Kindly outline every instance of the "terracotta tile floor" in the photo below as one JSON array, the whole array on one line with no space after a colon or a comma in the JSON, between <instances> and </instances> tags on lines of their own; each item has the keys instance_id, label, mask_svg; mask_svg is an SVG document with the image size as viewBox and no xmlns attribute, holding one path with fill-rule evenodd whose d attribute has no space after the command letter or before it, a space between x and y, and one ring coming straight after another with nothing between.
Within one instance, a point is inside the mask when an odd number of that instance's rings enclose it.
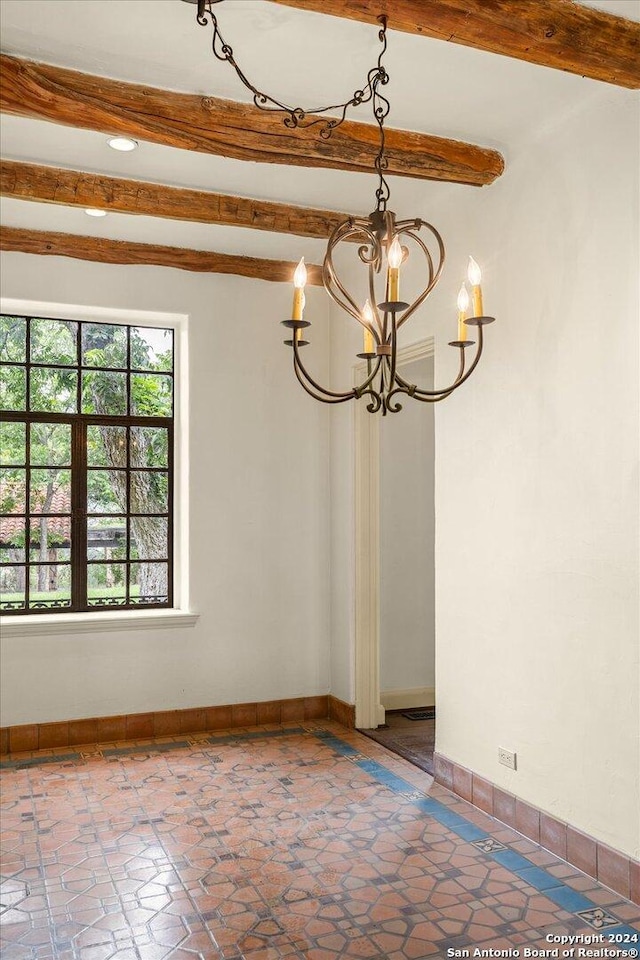
<instances>
[{"instance_id":1,"label":"terracotta tile floor","mask_svg":"<svg viewBox=\"0 0 640 960\"><path fill-rule=\"evenodd\" d=\"M55 753L14 755L4 764L2 912L0 918L3 960L243 960L276 960L280 958L402 960L447 956L446 949L496 949L553 948L546 935L591 937L591 947L606 947L609 934L628 938L627 951L640 930L640 909L434 784L429 776L358 733L324 721L291 728L274 727L75 749L57 757Z\"/></svg>"}]
</instances>

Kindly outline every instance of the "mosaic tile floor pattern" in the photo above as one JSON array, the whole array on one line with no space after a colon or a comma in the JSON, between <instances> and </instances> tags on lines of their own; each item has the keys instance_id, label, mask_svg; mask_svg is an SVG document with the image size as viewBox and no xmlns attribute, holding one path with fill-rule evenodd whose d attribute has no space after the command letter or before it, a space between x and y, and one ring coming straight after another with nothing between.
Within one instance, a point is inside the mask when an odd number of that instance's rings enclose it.
<instances>
[{"instance_id":1,"label":"mosaic tile floor pattern","mask_svg":"<svg viewBox=\"0 0 640 960\"><path fill-rule=\"evenodd\" d=\"M396 960L444 957L448 948L550 949L547 935L622 936L631 939L640 931L640 909L435 784L429 776L358 733L324 721L289 730L277 727L76 749L63 755L14 755L3 766L3 855L0 930L3 960L275 960L282 958Z\"/></svg>"}]
</instances>

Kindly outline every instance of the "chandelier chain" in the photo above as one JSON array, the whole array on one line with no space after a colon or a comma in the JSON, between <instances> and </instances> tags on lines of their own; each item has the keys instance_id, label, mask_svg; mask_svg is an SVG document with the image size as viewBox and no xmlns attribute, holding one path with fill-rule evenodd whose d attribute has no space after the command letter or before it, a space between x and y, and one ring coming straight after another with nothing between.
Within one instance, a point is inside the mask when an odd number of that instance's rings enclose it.
<instances>
[{"instance_id":1,"label":"chandelier chain","mask_svg":"<svg viewBox=\"0 0 640 960\"><path fill-rule=\"evenodd\" d=\"M197 22L204 27L211 23L213 31L211 47L213 54L218 60L229 63L244 86L251 92L254 105L265 112L284 113L283 124L291 129L319 126L319 134L324 139L329 139L334 131L346 120L349 109L371 102L374 118L379 128L379 149L374 164L380 182L375 194L379 212L386 210L390 189L384 174L388 167L388 160L385 153L385 139L384 122L390 111L390 101L380 93L380 86L388 83L389 75L383 65L382 60L387 48L387 16L377 17L381 25L378 35L382 47L375 67L369 70L366 84L354 92L350 99L343 103L308 109L286 104L255 86L248 78L237 62L233 49L223 38L213 7L224 0L198 0ZM338 116L327 118L322 115L331 112L338 112Z\"/></svg>"}]
</instances>

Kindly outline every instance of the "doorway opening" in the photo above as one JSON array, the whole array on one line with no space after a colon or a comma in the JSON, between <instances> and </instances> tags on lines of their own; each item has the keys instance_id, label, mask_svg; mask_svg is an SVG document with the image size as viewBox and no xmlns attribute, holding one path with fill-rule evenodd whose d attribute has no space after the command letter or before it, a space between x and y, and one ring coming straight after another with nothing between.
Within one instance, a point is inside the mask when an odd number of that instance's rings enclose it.
<instances>
[{"instance_id":1,"label":"doorway opening","mask_svg":"<svg viewBox=\"0 0 640 960\"><path fill-rule=\"evenodd\" d=\"M357 472L356 547L356 726L377 741L432 774L435 737L434 438L433 405L407 401L401 413L384 418L358 418L356 425ZM399 358L403 377L409 382L433 382L433 342L428 340L402 351Z\"/></svg>"},{"instance_id":2,"label":"doorway opening","mask_svg":"<svg viewBox=\"0 0 640 960\"><path fill-rule=\"evenodd\" d=\"M429 710L414 711L387 711L384 725L374 729L359 731L426 772L433 776L434 772L435 726L435 706ZM421 715L414 720L411 713Z\"/></svg>"}]
</instances>

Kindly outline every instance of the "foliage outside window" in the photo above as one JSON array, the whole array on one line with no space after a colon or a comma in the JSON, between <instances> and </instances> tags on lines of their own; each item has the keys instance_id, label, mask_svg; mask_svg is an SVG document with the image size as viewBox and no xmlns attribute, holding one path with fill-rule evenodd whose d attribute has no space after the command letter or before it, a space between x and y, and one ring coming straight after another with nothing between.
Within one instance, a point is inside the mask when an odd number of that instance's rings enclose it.
<instances>
[{"instance_id":1,"label":"foliage outside window","mask_svg":"<svg viewBox=\"0 0 640 960\"><path fill-rule=\"evenodd\" d=\"M172 606L173 426L174 378L172 329L4 315L0 321L0 611L17 614L123 608Z\"/></svg>"}]
</instances>

